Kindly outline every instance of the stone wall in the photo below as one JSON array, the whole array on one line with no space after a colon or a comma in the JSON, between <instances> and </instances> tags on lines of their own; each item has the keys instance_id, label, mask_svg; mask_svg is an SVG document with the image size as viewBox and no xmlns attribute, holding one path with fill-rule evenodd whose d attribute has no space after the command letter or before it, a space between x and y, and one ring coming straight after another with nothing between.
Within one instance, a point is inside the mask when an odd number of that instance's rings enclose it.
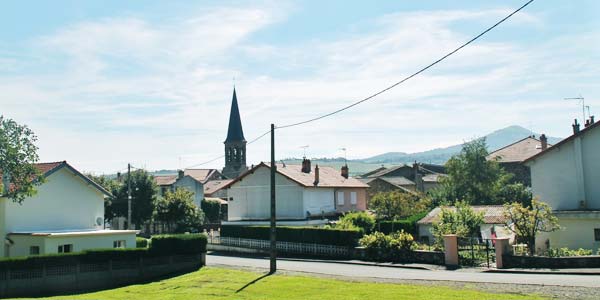
<instances>
[{"instance_id":1,"label":"stone wall","mask_svg":"<svg viewBox=\"0 0 600 300\"><path fill-rule=\"evenodd\" d=\"M503 255L504 268L547 268L552 269L575 268L600 268L600 256L591 256L569 257L541 257L533 256L535 257L523 256Z\"/></svg>"}]
</instances>

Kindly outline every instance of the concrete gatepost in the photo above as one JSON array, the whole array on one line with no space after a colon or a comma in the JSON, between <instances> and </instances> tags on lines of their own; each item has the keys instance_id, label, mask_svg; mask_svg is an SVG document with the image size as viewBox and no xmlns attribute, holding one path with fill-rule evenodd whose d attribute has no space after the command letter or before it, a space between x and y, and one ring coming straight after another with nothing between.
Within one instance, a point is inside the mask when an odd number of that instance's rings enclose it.
<instances>
[{"instance_id":1,"label":"concrete gatepost","mask_svg":"<svg viewBox=\"0 0 600 300\"><path fill-rule=\"evenodd\" d=\"M493 240L495 244L496 263L496 267L499 269L505 268L504 267L503 255L508 254L509 254L511 249L510 250L509 238L495 238Z\"/></svg>"},{"instance_id":2,"label":"concrete gatepost","mask_svg":"<svg viewBox=\"0 0 600 300\"><path fill-rule=\"evenodd\" d=\"M452 234L443 236L444 240L445 265L449 268L458 268L459 264L458 246L457 235Z\"/></svg>"}]
</instances>

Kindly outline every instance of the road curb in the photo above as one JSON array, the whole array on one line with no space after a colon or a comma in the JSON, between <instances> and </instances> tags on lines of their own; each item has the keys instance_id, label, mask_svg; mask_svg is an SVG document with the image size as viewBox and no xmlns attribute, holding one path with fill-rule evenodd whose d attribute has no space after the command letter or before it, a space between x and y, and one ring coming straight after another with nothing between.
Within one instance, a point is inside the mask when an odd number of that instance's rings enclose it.
<instances>
[{"instance_id":1,"label":"road curb","mask_svg":"<svg viewBox=\"0 0 600 300\"><path fill-rule=\"evenodd\" d=\"M561 275L589 275L596 276L600 275L600 271L589 272L577 271L545 271L539 270L541 271L533 270L507 270L503 269L499 270L498 269L494 270L493 269L489 270L485 270L481 272L492 273L498 273L521 274L538 274Z\"/></svg>"},{"instance_id":2,"label":"road curb","mask_svg":"<svg viewBox=\"0 0 600 300\"><path fill-rule=\"evenodd\" d=\"M374 263L355 261L349 261L329 260L307 259L285 258L278 258L278 260L295 261L317 262L324 263L334 263L352 265L374 266L377 267L400 268L409 269L427 270L432 271L436 269L433 269L421 266L394 265L390 264L384 264Z\"/></svg>"}]
</instances>

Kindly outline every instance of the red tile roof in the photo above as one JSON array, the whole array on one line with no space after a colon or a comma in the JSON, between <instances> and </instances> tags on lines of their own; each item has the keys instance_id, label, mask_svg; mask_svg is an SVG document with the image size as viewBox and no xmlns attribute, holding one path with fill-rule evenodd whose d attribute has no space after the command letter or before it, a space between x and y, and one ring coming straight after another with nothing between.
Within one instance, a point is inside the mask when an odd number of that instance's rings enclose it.
<instances>
[{"instance_id":1,"label":"red tile roof","mask_svg":"<svg viewBox=\"0 0 600 300\"><path fill-rule=\"evenodd\" d=\"M227 185L233 181L233 179L227 179L223 180L213 180L207 181L204 185L204 193L206 197L210 197L213 193L217 192Z\"/></svg>"},{"instance_id":2,"label":"red tile roof","mask_svg":"<svg viewBox=\"0 0 600 300\"><path fill-rule=\"evenodd\" d=\"M531 157L541 152L542 152L541 145L541 141L535 138L531 137L527 137L512 144L508 145L489 154L487 158L490 159L495 159L499 162L503 163L516 162L522 162ZM553 145L548 144L548 148Z\"/></svg>"}]
</instances>

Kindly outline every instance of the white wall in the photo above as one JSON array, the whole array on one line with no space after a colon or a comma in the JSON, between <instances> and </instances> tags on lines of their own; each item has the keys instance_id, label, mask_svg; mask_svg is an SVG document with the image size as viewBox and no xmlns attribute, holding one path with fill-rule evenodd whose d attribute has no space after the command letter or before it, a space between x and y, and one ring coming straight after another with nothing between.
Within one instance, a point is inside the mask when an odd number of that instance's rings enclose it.
<instances>
[{"instance_id":1,"label":"white wall","mask_svg":"<svg viewBox=\"0 0 600 300\"><path fill-rule=\"evenodd\" d=\"M570 214L572 215L563 216L559 215L559 224L562 228L557 231L549 233L541 233L536 238L536 249L546 250L545 241L549 239L551 248L558 248L567 247L571 249L576 249L580 248L592 250L594 255L600 248L600 242L594 240L594 228L600 228L600 217L591 213L586 217L582 214Z\"/></svg>"},{"instance_id":2,"label":"white wall","mask_svg":"<svg viewBox=\"0 0 600 300\"><path fill-rule=\"evenodd\" d=\"M204 198L204 191L203 184L202 184L198 182L194 179L189 176L185 176L182 178L177 180L173 185L174 188L182 187L194 193L194 202L198 208L199 206L200 208L201 202Z\"/></svg>"},{"instance_id":3,"label":"white wall","mask_svg":"<svg viewBox=\"0 0 600 300\"><path fill-rule=\"evenodd\" d=\"M247 220L268 219L270 215L270 170L266 167L261 167L256 170L231 186L227 191L228 199L228 221ZM301 219L305 218L305 213L303 203L303 188L294 182L277 173L276 176L276 213L278 219Z\"/></svg>"},{"instance_id":4,"label":"white wall","mask_svg":"<svg viewBox=\"0 0 600 300\"><path fill-rule=\"evenodd\" d=\"M45 183L37 187L37 194L32 197L26 198L22 204L15 203L9 200L4 201L6 205L5 228L5 233L16 232L39 231L58 231L78 229L100 229L104 226L96 226L96 220L99 216L104 220L104 199L102 193L65 167L47 177Z\"/></svg>"},{"instance_id":5,"label":"white wall","mask_svg":"<svg viewBox=\"0 0 600 300\"><path fill-rule=\"evenodd\" d=\"M597 127L571 141L554 149L530 162L532 182L532 189L535 196L539 196L540 200L546 202L555 210L573 210L580 209L580 201L585 200L588 209L600 209L600 164L600 127ZM581 158L580 164L577 162Z\"/></svg>"},{"instance_id":6,"label":"white wall","mask_svg":"<svg viewBox=\"0 0 600 300\"><path fill-rule=\"evenodd\" d=\"M128 233L121 233L99 234L80 236L57 236L59 237L45 236L11 235L10 238L15 242L10 248L10 257L25 256L29 255L31 246L40 246L40 254L53 254L58 253L58 245L73 244L73 252L80 252L84 250L95 249L102 249L113 248L113 241L126 240L126 248L136 248L135 232Z\"/></svg>"},{"instance_id":7,"label":"white wall","mask_svg":"<svg viewBox=\"0 0 600 300\"><path fill-rule=\"evenodd\" d=\"M331 213L336 211L334 203L335 199L334 194L334 188L305 188L303 193L304 211L308 211L312 215L320 215L324 212L327 213Z\"/></svg>"}]
</instances>

